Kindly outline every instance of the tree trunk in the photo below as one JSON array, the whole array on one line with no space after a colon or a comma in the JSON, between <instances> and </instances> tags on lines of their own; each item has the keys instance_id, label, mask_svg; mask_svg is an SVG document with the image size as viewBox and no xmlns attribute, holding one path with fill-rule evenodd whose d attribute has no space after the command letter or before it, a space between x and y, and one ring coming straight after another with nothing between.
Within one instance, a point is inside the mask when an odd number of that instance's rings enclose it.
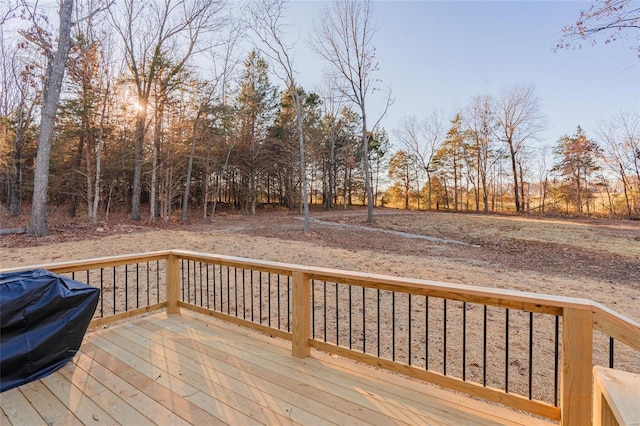
<instances>
[{"instance_id":1,"label":"tree trunk","mask_svg":"<svg viewBox=\"0 0 640 426\"><path fill-rule=\"evenodd\" d=\"M60 21L57 50L54 55L49 54L43 95L42 114L34 176L34 188L31 214L28 233L35 236L44 236L49 234L47 219L47 197L50 159L56 115L65 68L71 43L70 37L74 0L62 0L59 13Z\"/></svg>"},{"instance_id":2,"label":"tree trunk","mask_svg":"<svg viewBox=\"0 0 640 426\"><path fill-rule=\"evenodd\" d=\"M301 180L301 192L303 208L303 215L304 219L303 224L303 232L308 232L310 219L308 193L306 173L305 151L303 127L303 118L300 97L294 85L291 88L295 104L296 111L299 139L300 170Z\"/></svg>"},{"instance_id":3,"label":"tree trunk","mask_svg":"<svg viewBox=\"0 0 640 426\"><path fill-rule=\"evenodd\" d=\"M226 158L219 178L216 186L216 190L213 203L211 214L211 220L215 219L214 218L216 208L218 199L220 195L220 192L222 183L222 179L226 174L229 161L232 150L235 145L234 142L229 148L227 152Z\"/></svg>"},{"instance_id":4,"label":"tree trunk","mask_svg":"<svg viewBox=\"0 0 640 426\"><path fill-rule=\"evenodd\" d=\"M369 155L368 143L367 126L365 108L364 109L364 102L361 106L362 118L362 130L363 152L363 164L367 205L367 222L373 222L373 200L372 187L370 178Z\"/></svg>"},{"instance_id":5,"label":"tree trunk","mask_svg":"<svg viewBox=\"0 0 640 426\"><path fill-rule=\"evenodd\" d=\"M519 197L518 175L517 168L515 154L513 143L510 139L508 142L510 153L512 170L514 182L514 197L516 212L521 212L521 206Z\"/></svg>"},{"instance_id":6,"label":"tree trunk","mask_svg":"<svg viewBox=\"0 0 640 426\"><path fill-rule=\"evenodd\" d=\"M528 197L525 197L525 187L523 170L522 161L517 162L519 166L520 180L520 203L521 209L524 213L524 211L529 212L529 206Z\"/></svg>"},{"instance_id":7,"label":"tree trunk","mask_svg":"<svg viewBox=\"0 0 640 426\"><path fill-rule=\"evenodd\" d=\"M189 197L193 164L193 160L195 155L196 142L197 138L197 127L200 114L198 114L194 122L191 146L188 162L186 178L185 187L182 203L181 223L185 223L187 221L188 211L188 205Z\"/></svg>"},{"instance_id":8,"label":"tree trunk","mask_svg":"<svg viewBox=\"0 0 640 426\"><path fill-rule=\"evenodd\" d=\"M335 167L335 149L336 139L334 130L331 127L330 134L330 150L329 154L328 177L327 196L326 209L331 210L335 192L335 179L334 175Z\"/></svg>"},{"instance_id":9,"label":"tree trunk","mask_svg":"<svg viewBox=\"0 0 640 426\"><path fill-rule=\"evenodd\" d=\"M428 195L428 206L427 210L431 211L432 209L432 187L431 176L429 171L427 167L427 175Z\"/></svg>"},{"instance_id":10,"label":"tree trunk","mask_svg":"<svg viewBox=\"0 0 640 426\"><path fill-rule=\"evenodd\" d=\"M22 141L22 131L19 129L15 137L14 148L12 155L12 170L9 177L9 198L10 202L9 204L10 216L19 216L21 209L21 189L22 157L21 149Z\"/></svg>"},{"instance_id":11,"label":"tree trunk","mask_svg":"<svg viewBox=\"0 0 640 426\"><path fill-rule=\"evenodd\" d=\"M97 213L100 196L101 180L101 159L104 143L104 122L106 114L106 108L109 90L109 84L108 82L102 108L96 151L96 168L95 173L93 207L91 211L91 220L93 224L97 224Z\"/></svg>"},{"instance_id":12,"label":"tree trunk","mask_svg":"<svg viewBox=\"0 0 640 426\"><path fill-rule=\"evenodd\" d=\"M73 164L71 180L71 196L68 214L70 218L74 218L76 216L77 204L80 182L79 184L79 178L85 140L85 118L83 117L77 149Z\"/></svg>"},{"instance_id":13,"label":"tree trunk","mask_svg":"<svg viewBox=\"0 0 640 426\"><path fill-rule=\"evenodd\" d=\"M140 221L141 217L140 210L141 188L142 166L142 149L144 141L146 117L146 102L140 111L139 109L136 119L136 124L134 148L134 172L132 194L132 202L131 219L134 221Z\"/></svg>"}]
</instances>

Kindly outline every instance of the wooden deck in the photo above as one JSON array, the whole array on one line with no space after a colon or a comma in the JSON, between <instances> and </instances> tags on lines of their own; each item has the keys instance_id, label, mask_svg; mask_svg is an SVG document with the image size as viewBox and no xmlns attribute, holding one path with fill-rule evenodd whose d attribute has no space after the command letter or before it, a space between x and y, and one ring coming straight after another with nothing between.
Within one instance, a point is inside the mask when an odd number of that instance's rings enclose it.
<instances>
[{"instance_id":1,"label":"wooden deck","mask_svg":"<svg viewBox=\"0 0 640 426\"><path fill-rule=\"evenodd\" d=\"M547 423L513 411L481 402L396 375L313 350L310 358L300 359L291 356L290 344L246 329L183 310L181 315L156 314L86 334L81 350L72 362L48 377L0 394L0 424L27 425L122 424L127 425L302 424L405 424L542 425Z\"/></svg>"}]
</instances>

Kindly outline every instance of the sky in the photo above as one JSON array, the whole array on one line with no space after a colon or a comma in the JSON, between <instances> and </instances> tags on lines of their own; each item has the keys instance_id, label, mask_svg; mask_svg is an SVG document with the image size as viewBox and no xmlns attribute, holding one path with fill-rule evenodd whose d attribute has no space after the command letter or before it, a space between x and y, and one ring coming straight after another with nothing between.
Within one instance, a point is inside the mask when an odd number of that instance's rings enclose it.
<instances>
[{"instance_id":1,"label":"sky","mask_svg":"<svg viewBox=\"0 0 640 426\"><path fill-rule=\"evenodd\" d=\"M581 10L588 8L591 2L549 1L375 1L373 5L377 31L373 40L380 69L374 76L391 88L395 101L381 122L394 143L393 131L403 117L414 115L421 119L440 108L449 119L476 95L489 94L497 97L504 88L516 84L532 85L542 104L542 111L546 118L547 128L535 145L540 147L553 145L562 135L575 133L578 124L593 138L602 120L610 120L622 110L640 113L640 61L634 48L640 41L632 36L610 44L585 42L581 49L564 49L554 52L554 47L561 38L561 28L575 22ZM326 65L313 52L309 44L309 34L327 2L321 1L292 1L286 17L293 38L298 38L294 62L302 87L318 89ZM383 110L385 98L379 95L370 97L369 117L378 117Z\"/></svg>"}]
</instances>

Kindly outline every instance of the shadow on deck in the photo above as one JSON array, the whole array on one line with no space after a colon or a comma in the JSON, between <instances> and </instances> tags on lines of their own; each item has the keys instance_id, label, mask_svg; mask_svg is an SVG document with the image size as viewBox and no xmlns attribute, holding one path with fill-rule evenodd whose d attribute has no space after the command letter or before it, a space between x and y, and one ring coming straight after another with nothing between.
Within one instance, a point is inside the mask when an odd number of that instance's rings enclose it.
<instances>
[{"instance_id":1,"label":"shadow on deck","mask_svg":"<svg viewBox=\"0 0 640 426\"><path fill-rule=\"evenodd\" d=\"M60 424L189 424L202 425L225 424L425 424L522 425L551 424L511 410L469 398L381 370L318 351L312 351L311 357L300 359L291 356L290 343L195 313L183 311L179 316L157 313L87 333L81 349L72 362L48 377L8 391L0 395L1 423L17 425Z\"/></svg>"}]
</instances>

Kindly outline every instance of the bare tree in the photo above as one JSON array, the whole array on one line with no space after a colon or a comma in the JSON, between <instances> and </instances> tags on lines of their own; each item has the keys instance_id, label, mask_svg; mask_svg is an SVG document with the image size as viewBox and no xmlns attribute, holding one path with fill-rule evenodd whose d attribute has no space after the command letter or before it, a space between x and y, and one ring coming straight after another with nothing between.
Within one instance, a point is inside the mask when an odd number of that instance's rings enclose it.
<instances>
[{"instance_id":1,"label":"bare tree","mask_svg":"<svg viewBox=\"0 0 640 426\"><path fill-rule=\"evenodd\" d=\"M112 11L111 16L114 27L124 43L125 58L136 88L137 113L136 117L134 151L135 158L131 218L135 221L140 220L140 202L144 139L146 131L149 100L155 83L167 87L184 68L188 60L195 51L204 33L220 24L216 16L225 4L224 0L215 1L207 0L167 0L161 3L148 3L135 0L126 0L121 7L121 12ZM180 42L184 42L184 48L180 48Z\"/></svg>"},{"instance_id":2,"label":"bare tree","mask_svg":"<svg viewBox=\"0 0 640 426\"><path fill-rule=\"evenodd\" d=\"M591 40L594 45L598 35L604 34L604 43L610 43L629 34L640 42L640 7L637 1L630 0L596 0L588 9L582 10L575 24L566 26L562 30L564 39L556 45L556 50L563 48L571 47L573 42L578 41L579 47L582 40ZM636 49L640 57L640 45Z\"/></svg>"},{"instance_id":3,"label":"bare tree","mask_svg":"<svg viewBox=\"0 0 640 426\"><path fill-rule=\"evenodd\" d=\"M306 233L309 228L309 205L306 173L305 150L304 131L303 127L304 119L301 97L296 84L293 61L291 54L294 45L287 45L283 39L285 29L281 21L285 10L286 0L265 0L249 3L248 14L248 26L262 43L261 52L278 65L281 73L276 72L285 83L292 94L295 107L299 144L301 190L304 220L303 229Z\"/></svg>"},{"instance_id":4,"label":"bare tree","mask_svg":"<svg viewBox=\"0 0 640 426\"><path fill-rule=\"evenodd\" d=\"M59 19L58 42L55 52L48 42L41 38L42 30L35 21L36 11L28 8L34 24L31 31L24 33L25 37L36 43L45 50L47 64L42 101L42 114L38 139L38 146L34 176L34 185L31 215L28 230L28 234L36 236L43 236L48 235L49 231L47 219L47 195L49 176L49 166L54 132L55 120L66 63L71 45L71 35L72 19L74 4L74 0L61 0L59 12Z\"/></svg>"},{"instance_id":5,"label":"bare tree","mask_svg":"<svg viewBox=\"0 0 640 426\"><path fill-rule=\"evenodd\" d=\"M623 112L608 121L601 124L597 134L604 151L603 160L613 174L621 180L625 202L626 214L628 218L634 218L634 212L640 205L640 191L636 190L634 195L634 180L637 186L640 181L640 116L634 113Z\"/></svg>"},{"instance_id":6,"label":"bare tree","mask_svg":"<svg viewBox=\"0 0 640 426\"><path fill-rule=\"evenodd\" d=\"M325 200L325 206L326 210L331 210L334 201L334 197L336 164L336 145L338 136L340 111L342 107L342 101L340 96L336 96L335 90L332 89L332 79L327 79L321 90L323 117L324 137L328 145L327 178Z\"/></svg>"},{"instance_id":7,"label":"bare tree","mask_svg":"<svg viewBox=\"0 0 640 426\"><path fill-rule=\"evenodd\" d=\"M470 131L470 138L472 142L472 149L475 159L476 185L476 211L479 211L479 194L481 190L482 192L484 214L489 212L488 193L488 176L489 168L494 164L496 160L492 152L492 137L494 133L496 122L495 123L494 100L490 95L482 95L474 98L468 106L466 111L465 118Z\"/></svg>"},{"instance_id":8,"label":"bare tree","mask_svg":"<svg viewBox=\"0 0 640 426\"><path fill-rule=\"evenodd\" d=\"M19 1L14 2L13 0L8 0L6 1L0 2L0 4L2 7L0 10L0 25L3 25L13 17L14 17L14 13L19 7Z\"/></svg>"},{"instance_id":9,"label":"bare tree","mask_svg":"<svg viewBox=\"0 0 640 426\"><path fill-rule=\"evenodd\" d=\"M244 36L244 28L242 24L239 20L234 20L229 28L222 45L221 55L218 55L215 51L211 51L214 68L214 75L220 76L219 80L221 85L221 100L223 112L228 110L227 93L227 87L234 74L237 65L241 63L240 56L235 54L235 50L238 45L239 40ZM226 154L219 178L217 181L210 218L214 219L218 200L220 196L223 178L226 176L231 155L236 143L237 139L233 138L231 143L229 143L229 132L225 131L222 139L226 148ZM206 218L207 212L208 178L205 185L204 218ZM207 157L206 167L208 176L209 161Z\"/></svg>"},{"instance_id":10,"label":"bare tree","mask_svg":"<svg viewBox=\"0 0 640 426\"><path fill-rule=\"evenodd\" d=\"M341 0L333 3L331 7L326 9L320 19L315 25L313 42L314 50L324 59L328 62L339 78L337 86L339 90L345 98L359 106L362 123L362 155L368 211L367 218L368 222L373 222L373 198L369 162L369 148L367 126L366 98L372 89L373 78L372 73L378 69L375 60L375 52L372 41L376 29L372 17L373 13L370 1Z\"/></svg>"},{"instance_id":11,"label":"bare tree","mask_svg":"<svg viewBox=\"0 0 640 426\"><path fill-rule=\"evenodd\" d=\"M544 130L545 122L541 110L541 104L532 86L515 85L503 91L496 105L496 117L497 123L495 134L497 139L507 144L509 151L513 180L513 189L516 212L524 210L523 201L520 192L520 182L518 175L517 160L525 142L534 139Z\"/></svg>"},{"instance_id":12,"label":"bare tree","mask_svg":"<svg viewBox=\"0 0 640 426\"><path fill-rule=\"evenodd\" d=\"M424 171L427 177L427 199L428 210L432 209L432 175L433 169L432 162L438 148L444 140L446 135L446 130L444 115L443 111L435 110L421 121L414 116L406 117L401 120L399 128L394 131L395 135L399 140L406 152L417 167Z\"/></svg>"},{"instance_id":13,"label":"bare tree","mask_svg":"<svg viewBox=\"0 0 640 426\"><path fill-rule=\"evenodd\" d=\"M5 38L5 26L0 25L0 118L4 118L10 121L0 123L0 150L4 151L0 154L0 166L8 170L9 211L12 216L17 216L21 213L22 191L22 184L23 154L29 141L28 132L33 122L35 113L40 97L40 77L37 72L37 68L28 60L22 58L18 46Z\"/></svg>"}]
</instances>

